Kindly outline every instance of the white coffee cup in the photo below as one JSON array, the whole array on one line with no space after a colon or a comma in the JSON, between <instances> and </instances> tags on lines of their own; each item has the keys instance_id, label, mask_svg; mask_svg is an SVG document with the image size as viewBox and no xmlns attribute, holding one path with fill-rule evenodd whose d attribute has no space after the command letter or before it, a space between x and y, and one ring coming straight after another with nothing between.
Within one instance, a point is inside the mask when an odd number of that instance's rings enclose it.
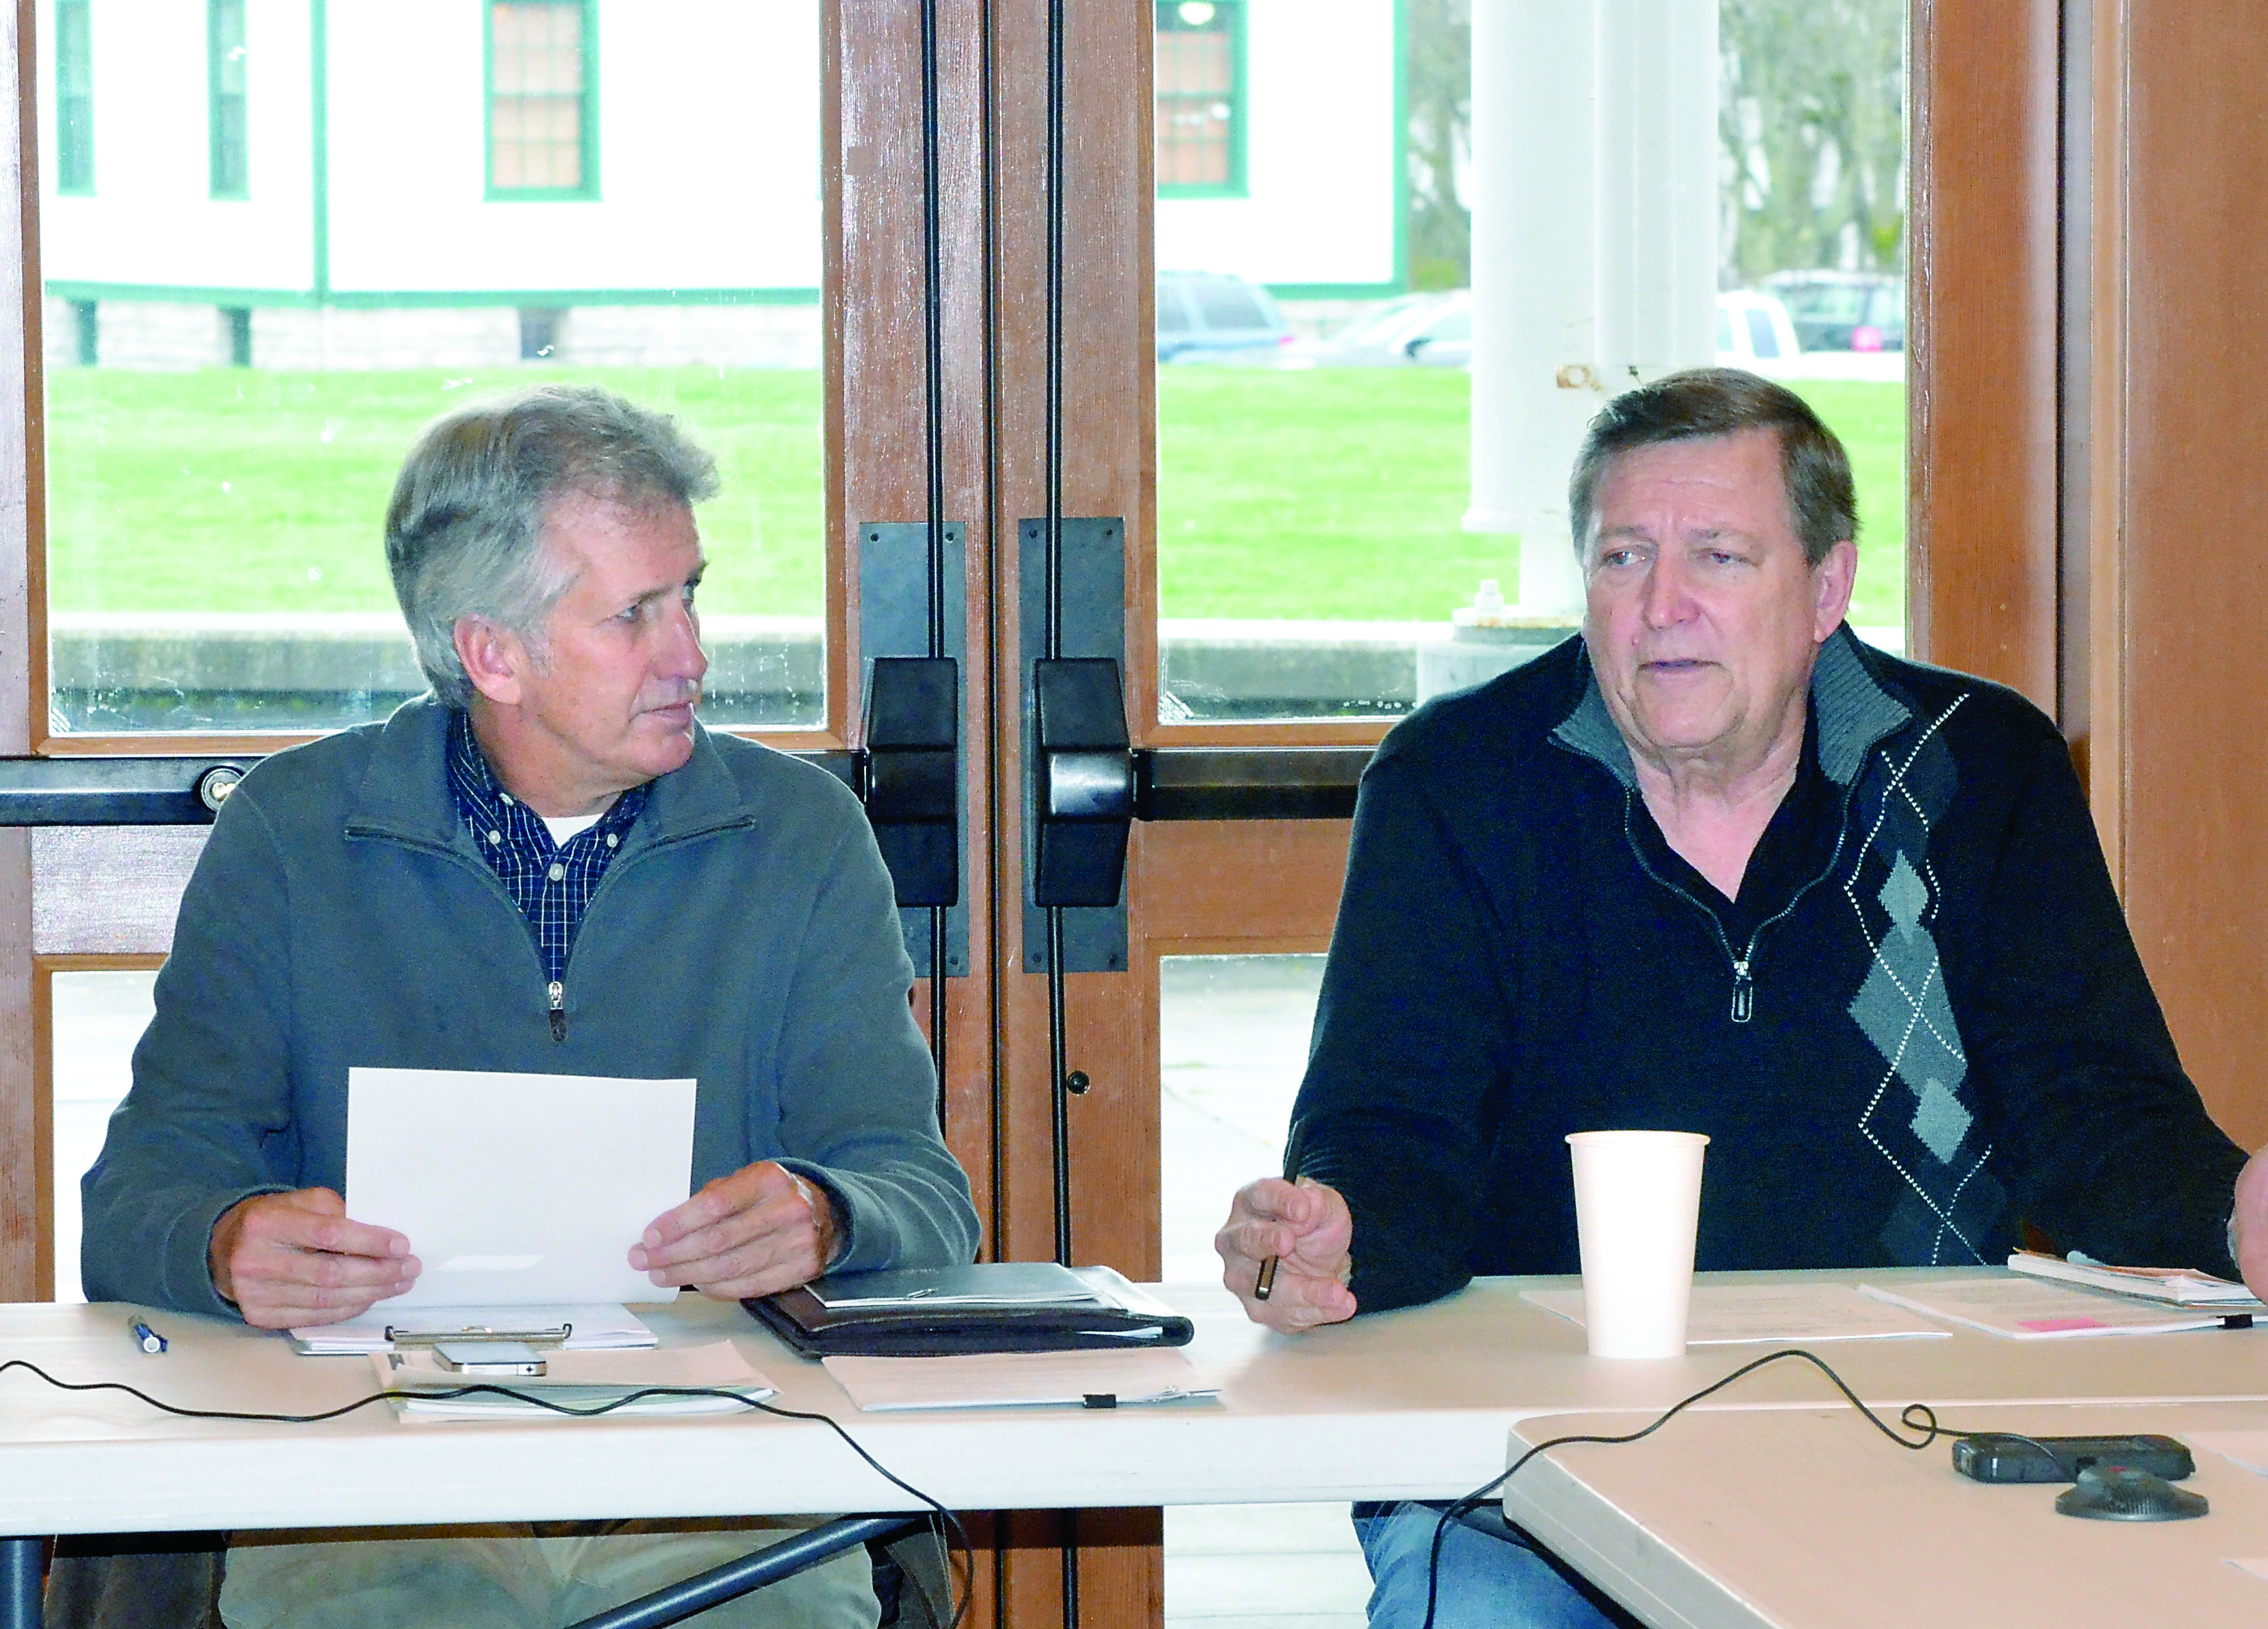
<instances>
[{"instance_id":1,"label":"white coffee cup","mask_svg":"<svg viewBox=\"0 0 2268 1629\"><path fill-rule=\"evenodd\" d=\"M1600 1131L1570 1134L1588 1350L1594 1358L1672 1359L1683 1354L1694 1262L1703 1157L1708 1137L1699 1134L1652 1131Z\"/></svg>"}]
</instances>

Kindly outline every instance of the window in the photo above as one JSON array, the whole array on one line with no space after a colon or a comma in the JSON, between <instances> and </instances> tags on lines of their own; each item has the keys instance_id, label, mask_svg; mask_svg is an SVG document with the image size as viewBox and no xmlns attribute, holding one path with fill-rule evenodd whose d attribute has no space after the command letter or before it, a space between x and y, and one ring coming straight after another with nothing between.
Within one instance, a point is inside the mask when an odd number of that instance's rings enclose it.
<instances>
[{"instance_id":1,"label":"window","mask_svg":"<svg viewBox=\"0 0 2268 1629\"><path fill-rule=\"evenodd\" d=\"M63 194L91 194L94 187L90 0L57 0L55 61L57 110L56 189Z\"/></svg>"},{"instance_id":2,"label":"window","mask_svg":"<svg viewBox=\"0 0 2268 1629\"><path fill-rule=\"evenodd\" d=\"M249 197L247 132L245 0L208 0L210 193L214 198L239 199Z\"/></svg>"},{"instance_id":3,"label":"window","mask_svg":"<svg viewBox=\"0 0 2268 1629\"><path fill-rule=\"evenodd\" d=\"M589 0L494 0L489 8L489 194L492 198L596 198L594 16Z\"/></svg>"},{"instance_id":4,"label":"window","mask_svg":"<svg viewBox=\"0 0 2268 1629\"><path fill-rule=\"evenodd\" d=\"M1155 70L1155 170L1158 192L1167 196L1241 196L1245 189L1243 6L1241 0L1160 0L1156 7Z\"/></svg>"}]
</instances>

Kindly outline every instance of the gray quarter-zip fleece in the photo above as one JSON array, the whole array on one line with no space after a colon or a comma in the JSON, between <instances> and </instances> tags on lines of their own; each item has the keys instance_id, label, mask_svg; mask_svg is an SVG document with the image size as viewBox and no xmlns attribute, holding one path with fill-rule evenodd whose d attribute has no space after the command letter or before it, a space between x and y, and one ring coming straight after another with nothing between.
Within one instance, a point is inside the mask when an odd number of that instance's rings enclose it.
<instances>
[{"instance_id":1,"label":"gray quarter-zip fleece","mask_svg":"<svg viewBox=\"0 0 2268 1629\"><path fill-rule=\"evenodd\" d=\"M691 1188L755 1161L775 1159L825 1186L842 1213L845 1269L967 1262L978 1239L967 1179L937 1135L931 1062L907 1003L911 978L887 878L861 809L826 772L749 742L700 731L688 763L652 783L652 798L594 894L556 996L520 914L460 823L443 775L449 709L424 698L385 721L274 755L247 777L224 807L184 898L170 958L156 985L156 1016L134 1054L134 1083L84 1185L83 1281L88 1295L226 1314L205 1260L210 1229L226 1207L255 1192L344 1185L348 1068L387 1066L698 1080ZM565 1039L555 1039L554 1000L568 1017Z\"/></svg>"}]
</instances>

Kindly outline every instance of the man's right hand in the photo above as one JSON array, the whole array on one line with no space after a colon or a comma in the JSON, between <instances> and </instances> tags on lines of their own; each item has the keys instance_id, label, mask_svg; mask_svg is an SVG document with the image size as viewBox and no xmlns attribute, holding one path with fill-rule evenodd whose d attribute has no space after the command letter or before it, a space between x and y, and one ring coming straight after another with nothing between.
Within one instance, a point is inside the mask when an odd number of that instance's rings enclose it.
<instances>
[{"instance_id":1,"label":"man's right hand","mask_svg":"<svg viewBox=\"0 0 2268 1629\"><path fill-rule=\"evenodd\" d=\"M1216 1236L1215 1247L1224 1262L1224 1280L1254 1321L1285 1332L1296 1332L1351 1317L1357 1302L1347 1284L1351 1275L1351 1217L1344 1198L1332 1188L1305 1178L1295 1184L1270 1177L1248 1185L1236 1194L1228 1220ZM1279 1260L1270 1298L1258 1300L1253 1293L1263 1261L1272 1255Z\"/></svg>"},{"instance_id":2,"label":"man's right hand","mask_svg":"<svg viewBox=\"0 0 2268 1629\"><path fill-rule=\"evenodd\" d=\"M422 1269L403 1235L348 1220L342 1198L329 1189L317 1188L251 1197L224 1211L210 1234L208 1256L214 1285L220 1295L236 1304L250 1326L270 1329L339 1322L359 1315L381 1300L407 1292Z\"/></svg>"}]
</instances>

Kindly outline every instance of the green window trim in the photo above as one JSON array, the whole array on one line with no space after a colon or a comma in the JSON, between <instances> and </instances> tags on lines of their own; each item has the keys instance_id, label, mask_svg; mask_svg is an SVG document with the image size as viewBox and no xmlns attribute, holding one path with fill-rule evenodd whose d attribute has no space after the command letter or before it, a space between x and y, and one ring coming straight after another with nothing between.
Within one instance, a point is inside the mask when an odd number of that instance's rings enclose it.
<instances>
[{"instance_id":1,"label":"green window trim","mask_svg":"<svg viewBox=\"0 0 2268 1629\"><path fill-rule=\"evenodd\" d=\"M1153 93L1159 179L1155 194L1161 198L1241 198L1248 195L1247 161L1248 113L1246 0L1155 0L1155 22L1160 70ZM1200 128L1207 123L1226 126L1223 172L1217 180L1167 180L1171 131L1194 119ZM1226 72L1207 86L1168 85L1174 36L1218 37L1226 47Z\"/></svg>"},{"instance_id":2,"label":"green window trim","mask_svg":"<svg viewBox=\"0 0 2268 1629\"><path fill-rule=\"evenodd\" d=\"M247 0L208 0L209 194L214 199L241 200L249 198L246 19Z\"/></svg>"},{"instance_id":3,"label":"green window trim","mask_svg":"<svg viewBox=\"0 0 2268 1629\"><path fill-rule=\"evenodd\" d=\"M593 201L599 198L597 0L483 0L483 149L485 197L491 201ZM524 77L529 65L523 43L507 37L499 55L498 22L507 20L507 33L542 14L575 19L575 84L526 90ZM571 185L550 180L533 183L522 179L538 148L549 150L544 164L555 169L563 149L573 154L575 172ZM565 143L540 132L532 140L527 133L531 122L553 122L571 107L575 130ZM499 65L510 84L499 84ZM542 66L556 70L556 55Z\"/></svg>"},{"instance_id":4,"label":"green window trim","mask_svg":"<svg viewBox=\"0 0 2268 1629\"><path fill-rule=\"evenodd\" d=\"M94 191L92 77L91 58L91 0L55 0L56 191L64 195L92 195Z\"/></svg>"}]
</instances>

